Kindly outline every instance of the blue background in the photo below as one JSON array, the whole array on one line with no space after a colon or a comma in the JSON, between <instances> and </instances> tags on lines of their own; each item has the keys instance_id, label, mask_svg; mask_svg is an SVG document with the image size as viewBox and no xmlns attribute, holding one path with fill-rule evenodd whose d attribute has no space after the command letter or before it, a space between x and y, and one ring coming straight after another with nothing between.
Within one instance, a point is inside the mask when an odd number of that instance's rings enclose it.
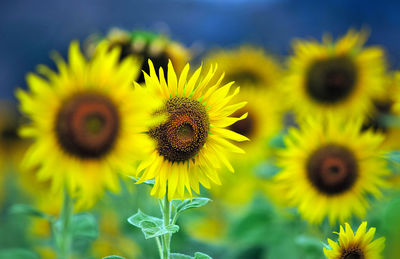
<instances>
[{"instance_id":1,"label":"blue background","mask_svg":"<svg viewBox=\"0 0 400 259\"><path fill-rule=\"evenodd\" d=\"M16 86L25 87L25 74L30 71L34 71L37 64L53 64L49 57L50 50L57 50L65 56L69 42L73 39L84 39L93 32L105 33L112 27L118 26L127 29L145 29L168 33L172 38L196 49L205 49L216 46L231 47L244 43L252 43L263 46L269 51L283 56L290 53L290 43L293 38L321 38L322 33L329 32L335 37L344 34L350 28L358 29L364 26L371 30L371 36L367 44L377 44L385 46L389 56L389 63L393 69L400 65L400 2L335 0L331 1L267 0L154 0L73 0L65 1L43 0L18 0L8 1L0 0L0 98L14 98L13 93Z\"/></svg>"}]
</instances>

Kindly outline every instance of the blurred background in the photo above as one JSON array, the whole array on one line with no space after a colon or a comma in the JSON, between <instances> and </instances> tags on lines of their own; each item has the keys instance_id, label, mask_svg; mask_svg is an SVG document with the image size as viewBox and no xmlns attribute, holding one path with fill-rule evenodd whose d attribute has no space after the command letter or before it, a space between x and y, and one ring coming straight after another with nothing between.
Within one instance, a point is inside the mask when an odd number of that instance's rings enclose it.
<instances>
[{"instance_id":1,"label":"blurred background","mask_svg":"<svg viewBox=\"0 0 400 259\"><path fill-rule=\"evenodd\" d=\"M120 27L127 30L142 29L166 33L174 40L181 42L188 47L194 47L200 55L202 51L211 47L232 47L245 43L251 43L262 46L272 53L286 55L290 50L290 46L292 38L315 38L320 39L322 34L328 32L334 36L343 35L348 29L366 27L372 31L368 43L384 45L389 55L389 63L396 68L400 65L400 35L398 31L400 24L398 13L400 6L399 1L385 1L337 0L333 1L259 0L140 0L93 0L81 1L77 0L63 1L43 0L39 1L19 0L12 1L2 0L0 4L0 72L1 85L0 98L14 99L14 87L25 85L24 75L29 71L33 71L38 63L52 65L49 54L51 50L57 50L65 56L69 42L73 39L83 40L89 35L97 32L105 34L111 27Z\"/></svg>"},{"instance_id":2,"label":"blurred background","mask_svg":"<svg viewBox=\"0 0 400 259\"><path fill-rule=\"evenodd\" d=\"M214 48L233 48L246 44L260 46L283 63L291 51L291 41L296 38L320 40L324 33L330 33L334 38L346 34L349 28L365 28L371 32L367 45L381 45L386 50L390 69L397 70L400 65L400 1L386 1L336 0L332 1L290 0L73 0L66 1L50 0L31 1L24 0L0 0L0 101L8 105L0 105L0 115L9 127L2 131L0 159L4 153L14 168L5 167L4 158L0 160L2 184L0 195L0 249L23 248L36 251L40 258L55 258L49 246L50 229L46 222L29 220L25 215L10 216L9 209L13 204L31 202L31 194L47 188L35 183L32 176L23 176L20 180L5 172L18 171L18 163L29 142L18 139L15 130L18 124L14 92L17 87L26 88L25 74L36 69L37 64L45 64L53 68L55 63L49 58L51 51L56 50L65 58L71 40L78 39L83 43L93 32L104 35L112 28L116 27L127 30L145 30L167 35L190 50L195 61L199 62L207 51ZM296 214L289 216L287 212L276 209L268 199L264 194L250 197L236 204L222 205L216 202L201 210L188 212L181 220L182 230L173 238L173 250L192 254L197 251L204 251L215 259L222 258L261 258L323 258L322 243L328 236L334 238L330 232L338 230L324 223L320 226L310 226ZM123 192L118 195L107 195L92 211L99 225L100 238L95 234L86 236L73 246L91 258L99 258L113 252L132 258L156 258L155 243L144 239L140 231L127 224L126 219L139 207L153 215L159 212L154 198L143 198L139 193L150 192L146 186L136 187L121 181ZM395 198L375 205L374 210L368 214L368 220L372 225L380 227L379 235L394 236L388 243L394 254L398 254L399 229L400 197L397 192ZM53 200L40 200L38 207L45 210L52 206Z\"/></svg>"}]
</instances>

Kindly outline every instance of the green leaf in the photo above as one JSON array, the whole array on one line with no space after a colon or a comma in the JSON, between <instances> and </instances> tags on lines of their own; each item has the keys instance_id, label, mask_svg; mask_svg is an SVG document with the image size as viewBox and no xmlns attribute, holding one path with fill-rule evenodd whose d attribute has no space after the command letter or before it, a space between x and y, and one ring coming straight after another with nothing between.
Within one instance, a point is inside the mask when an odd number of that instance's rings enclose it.
<instances>
[{"instance_id":1,"label":"green leaf","mask_svg":"<svg viewBox=\"0 0 400 259\"><path fill-rule=\"evenodd\" d=\"M25 214L31 216L49 219L51 218L51 216L30 206L31 205L23 204L15 204L10 208L9 212L12 214Z\"/></svg>"},{"instance_id":2,"label":"green leaf","mask_svg":"<svg viewBox=\"0 0 400 259\"><path fill-rule=\"evenodd\" d=\"M153 179L149 179L151 180L147 180L143 182L145 184L151 186L151 187L155 185L155 180ZM130 177L135 183L139 181L139 178L137 178L130 176Z\"/></svg>"},{"instance_id":3,"label":"green leaf","mask_svg":"<svg viewBox=\"0 0 400 259\"><path fill-rule=\"evenodd\" d=\"M193 257L186 255L178 253L176 253L170 254L170 258L173 259L211 259L213 258L205 254L200 252L196 252Z\"/></svg>"},{"instance_id":4,"label":"green leaf","mask_svg":"<svg viewBox=\"0 0 400 259\"><path fill-rule=\"evenodd\" d=\"M178 214L184 211L192 208L196 208L204 206L211 201L210 199L206 198L199 197L199 198L188 199L180 200L176 200L176 199L171 201L171 205L176 209L176 213Z\"/></svg>"},{"instance_id":5,"label":"green leaf","mask_svg":"<svg viewBox=\"0 0 400 259\"><path fill-rule=\"evenodd\" d=\"M196 252L194 255L194 259L211 259L213 258L205 254L200 252Z\"/></svg>"},{"instance_id":6,"label":"green leaf","mask_svg":"<svg viewBox=\"0 0 400 259\"><path fill-rule=\"evenodd\" d=\"M109 256L103 257L103 259L126 259L124 257L113 255Z\"/></svg>"},{"instance_id":7,"label":"green leaf","mask_svg":"<svg viewBox=\"0 0 400 259\"><path fill-rule=\"evenodd\" d=\"M18 249L18 248L16 249L8 249L0 250L0 258L3 259L39 259L39 256L33 252L28 250L22 249Z\"/></svg>"},{"instance_id":8,"label":"green leaf","mask_svg":"<svg viewBox=\"0 0 400 259\"><path fill-rule=\"evenodd\" d=\"M133 225L141 229L144 234L146 239L152 238L163 235L169 233L173 234L179 231L179 226L175 225L169 225L165 227L164 228L163 221L164 220L154 217L145 214L139 210L138 211L138 212L134 215L129 218L128 217L128 222Z\"/></svg>"},{"instance_id":9,"label":"green leaf","mask_svg":"<svg viewBox=\"0 0 400 259\"><path fill-rule=\"evenodd\" d=\"M173 253L171 254L170 255L170 259L193 259L193 257L186 255L178 253Z\"/></svg>"},{"instance_id":10,"label":"green leaf","mask_svg":"<svg viewBox=\"0 0 400 259\"><path fill-rule=\"evenodd\" d=\"M81 213L83 214L77 214L73 215L71 222L71 228L72 234L74 237L83 238L94 240L98 237L98 233L97 222L94 216L90 214L86 213Z\"/></svg>"}]
</instances>

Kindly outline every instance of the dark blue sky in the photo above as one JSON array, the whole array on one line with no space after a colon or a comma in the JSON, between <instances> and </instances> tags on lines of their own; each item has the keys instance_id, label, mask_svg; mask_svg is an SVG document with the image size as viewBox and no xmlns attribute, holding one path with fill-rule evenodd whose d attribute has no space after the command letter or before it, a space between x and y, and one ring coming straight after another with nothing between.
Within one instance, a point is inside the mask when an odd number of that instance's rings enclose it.
<instances>
[{"instance_id":1,"label":"dark blue sky","mask_svg":"<svg viewBox=\"0 0 400 259\"><path fill-rule=\"evenodd\" d=\"M168 32L173 39L178 40L189 46L193 45L205 48L216 46L230 47L244 43L252 43L264 46L269 51L283 56L290 52L290 40L296 37L319 38L325 32L330 32L335 36L343 34L351 27L358 28L364 26L370 29L372 33L368 44L379 44L385 46L389 55L389 63L396 69L400 64L400 2L349 0L315 1L307 0L152 0L70 0L65 1L51 0L0 0L0 98L13 98L13 92L16 86L25 86L24 74L34 70L37 64L52 64L49 56L50 50L57 50L65 56L69 42L73 39L84 39L92 32L105 32L112 27L118 26L128 29L147 29Z\"/></svg>"}]
</instances>

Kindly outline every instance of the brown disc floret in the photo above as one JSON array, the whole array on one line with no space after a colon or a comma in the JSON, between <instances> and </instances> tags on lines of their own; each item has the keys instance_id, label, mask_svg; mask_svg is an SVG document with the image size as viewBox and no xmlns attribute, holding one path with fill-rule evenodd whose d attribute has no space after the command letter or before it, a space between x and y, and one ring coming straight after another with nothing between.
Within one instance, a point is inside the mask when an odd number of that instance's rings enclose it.
<instances>
[{"instance_id":1,"label":"brown disc floret","mask_svg":"<svg viewBox=\"0 0 400 259\"><path fill-rule=\"evenodd\" d=\"M157 141L157 149L160 155L161 155L167 160L174 162L186 161L194 157L204 145L207 139L210 124L206 109L199 101L184 97L173 97L167 101L164 108L161 112L166 113L167 119L165 122L149 130L149 135Z\"/></svg>"},{"instance_id":2,"label":"brown disc floret","mask_svg":"<svg viewBox=\"0 0 400 259\"><path fill-rule=\"evenodd\" d=\"M328 195L333 195L342 193L350 189L355 183L357 179L359 170L357 160L353 153L345 147L333 144L329 144L318 149L309 157L306 168L308 178L313 185L321 192Z\"/></svg>"},{"instance_id":3,"label":"brown disc floret","mask_svg":"<svg viewBox=\"0 0 400 259\"><path fill-rule=\"evenodd\" d=\"M116 107L112 101L107 97L97 93L81 93L73 96L65 101L61 106L57 115L55 128L58 141L63 150L67 153L82 159L94 159L102 157L112 149L118 134L120 126L120 121L119 114Z\"/></svg>"},{"instance_id":4,"label":"brown disc floret","mask_svg":"<svg viewBox=\"0 0 400 259\"><path fill-rule=\"evenodd\" d=\"M345 100L355 90L358 75L356 66L350 58L345 56L340 56L336 57L332 57L314 61L309 67L306 76L305 84L307 93L311 98L317 102L332 104Z\"/></svg>"}]
</instances>

